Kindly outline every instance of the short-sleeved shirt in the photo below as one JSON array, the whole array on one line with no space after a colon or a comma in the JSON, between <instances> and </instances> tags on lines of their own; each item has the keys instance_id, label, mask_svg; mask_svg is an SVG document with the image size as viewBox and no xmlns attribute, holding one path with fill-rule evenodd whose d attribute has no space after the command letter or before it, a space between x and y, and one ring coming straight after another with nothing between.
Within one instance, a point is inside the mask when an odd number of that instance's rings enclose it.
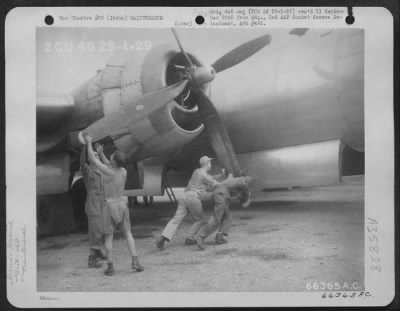
<instances>
[{"instance_id":1,"label":"short-sleeved shirt","mask_svg":"<svg viewBox=\"0 0 400 311\"><path fill-rule=\"evenodd\" d=\"M229 177L226 179L218 185L216 187L214 191L214 193L218 192L219 193L227 195L229 197L233 197L236 193L241 192L248 192L248 187L246 179L246 177Z\"/></svg>"},{"instance_id":2,"label":"short-sleeved shirt","mask_svg":"<svg viewBox=\"0 0 400 311\"><path fill-rule=\"evenodd\" d=\"M205 193L207 189L207 185L212 187L219 183L210 175L202 169L198 167L193 173L190 179L186 188L185 187L185 191L192 191L196 192L199 196Z\"/></svg>"}]
</instances>

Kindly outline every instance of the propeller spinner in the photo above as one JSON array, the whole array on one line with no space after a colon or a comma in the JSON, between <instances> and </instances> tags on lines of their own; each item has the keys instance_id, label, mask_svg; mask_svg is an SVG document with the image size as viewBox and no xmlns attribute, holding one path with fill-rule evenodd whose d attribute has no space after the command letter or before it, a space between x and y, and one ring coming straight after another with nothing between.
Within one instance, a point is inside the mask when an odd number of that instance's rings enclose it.
<instances>
[{"instance_id":1,"label":"propeller spinner","mask_svg":"<svg viewBox=\"0 0 400 311\"><path fill-rule=\"evenodd\" d=\"M175 66L176 69L183 72L182 78L189 81L188 85L189 89L193 89L196 103L198 107L199 114L204 125L212 147L220 163L231 173L235 176L240 176L242 172L229 135L223 122L210 98L205 94L201 88L204 85L213 81L217 73L234 66L245 60L263 48L270 43L271 39L270 35L268 34L249 41L237 47L224 55L217 60L210 66L196 66L185 51L176 30L172 29L174 35L180 49L185 59L186 66Z\"/></svg>"}]
</instances>

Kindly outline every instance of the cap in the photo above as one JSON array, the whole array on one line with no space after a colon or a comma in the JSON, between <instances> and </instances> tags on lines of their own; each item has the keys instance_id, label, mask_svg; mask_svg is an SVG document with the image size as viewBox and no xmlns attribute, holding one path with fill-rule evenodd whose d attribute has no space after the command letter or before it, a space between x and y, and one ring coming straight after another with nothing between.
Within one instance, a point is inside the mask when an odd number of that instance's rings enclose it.
<instances>
[{"instance_id":1,"label":"cap","mask_svg":"<svg viewBox=\"0 0 400 311\"><path fill-rule=\"evenodd\" d=\"M214 158L211 158L207 156L202 156L199 161L200 165L202 166L213 159Z\"/></svg>"}]
</instances>

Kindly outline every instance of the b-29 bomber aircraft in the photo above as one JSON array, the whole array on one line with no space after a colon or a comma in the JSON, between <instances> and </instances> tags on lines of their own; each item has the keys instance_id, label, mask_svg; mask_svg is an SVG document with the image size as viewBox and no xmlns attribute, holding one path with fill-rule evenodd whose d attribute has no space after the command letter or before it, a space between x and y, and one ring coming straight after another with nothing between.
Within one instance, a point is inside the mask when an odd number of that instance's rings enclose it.
<instances>
[{"instance_id":1,"label":"b-29 bomber aircraft","mask_svg":"<svg viewBox=\"0 0 400 311\"><path fill-rule=\"evenodd\" d=\"M316 30L303 29L287 30L280 40L281 44L275 47L273 32L252 38L238 46L226 46L227 53L215 60L211 65L203 62L202 56L185 49L185 44L176 30L172 28L170 45L155 45L145 53L122 51L116 52L100 71L69 94L37 94L37 212L40 235L68 231L77 219L76 204L79 193L79 154L83 144L81 132L86 131L97 141L103 143L107 154L118 149L127 155L128 180L126 192L127 196L141 196L150 197L162 194L171 187L181 187L186 184L201 155L214 156L218 165L234 175L247 174L253 177L251 190L328 185L340 182L347 159L346 150L362 154L364 150L364 32L356 29ZM196 30L190 30L192 35L196 37ZM213 45L203 49L213 50Z\"/></svg>"}]
</instances>

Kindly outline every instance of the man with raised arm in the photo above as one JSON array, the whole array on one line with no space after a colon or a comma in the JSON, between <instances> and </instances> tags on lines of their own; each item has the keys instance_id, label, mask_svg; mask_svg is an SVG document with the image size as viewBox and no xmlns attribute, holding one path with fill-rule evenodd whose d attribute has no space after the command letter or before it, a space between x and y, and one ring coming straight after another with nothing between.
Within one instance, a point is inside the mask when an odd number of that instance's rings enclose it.
<instances>
[{"instance_id":1,"label":"man with raised arm","mask_svg":"<svg viewBox=\"0 0 400 311\"><path fill-rule=\"evenodd\" d=\"M212 167L211 162L212 159L207 156L203 156L199 159L200 167L194 171L182 195L178 199L178 206L174 217L169 221L162 234L156 241L156 245L160 250L164 249L165 242L171 240L183 219L189 212L195 221L190 230L188 236L185 241L185 244L190 245L196 244L194 238L201 226L206 223L201 201L202 195L204 195L208 187L212 189L218 184L217 178L222 177L222 174L215 176L208 175Z\"/></svg>"},{"instance_id":2,"label":"man with raised arm","mask_svg":"<svg viewBox=\"0 0 400 311\"><path fill-rule=\"evenodd\" d=\"M131 266L134 271L139 272L145 270L139 262L134 239L131 232L131 226L128 207L127 203L127 199L124 195L124 191L127 175L127 171L123 166L125 159L124 153L116 150L110 157L109 165L104 164L100 160L96 158L92 146L92 139L86 132L84 135L88 148L88 154L89 158L103 175L103 182L105 197L104 222L105 246L108 266L104 273L109 276L114 275L115 272L113 262L112 249L113 233L117 230L122 230L125 234L129 251L132 257L132 262Z\"/></svg>"},{"instance_id":3,"label":"man with raised arm","mask_svg":"<svg viewBox=\"0 0 400 311\"><path fill-rule=\"evenodd\" d=\"M104 193L102 175L91 161L89 161L87 153L88 153L87 147L83 147L81 152L80 163L82 175L86 190L85 212L88 219L88 227L89 249L90 251L88 261L88 268L98 268L102 267L101 263L96 260L100 259L107 259L103 252L104 241L103 228L103 217L102 217L104 206ZM98 154L96 152L94 156L98 158Z\"/></svg>"}]
</instances>

